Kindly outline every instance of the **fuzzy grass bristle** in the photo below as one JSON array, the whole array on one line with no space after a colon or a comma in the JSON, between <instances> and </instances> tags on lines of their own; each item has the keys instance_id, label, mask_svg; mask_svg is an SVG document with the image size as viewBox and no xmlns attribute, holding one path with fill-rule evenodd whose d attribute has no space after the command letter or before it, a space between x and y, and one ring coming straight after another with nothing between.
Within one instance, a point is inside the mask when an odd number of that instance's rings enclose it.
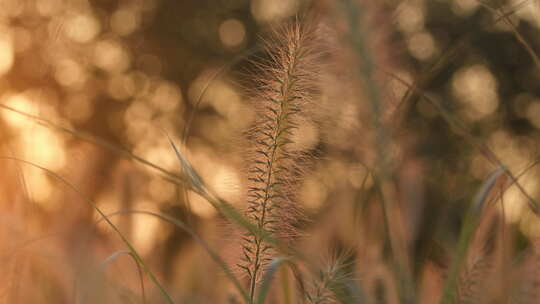
<instances>
[{"instance_id":1,"label":"fuzzy grass bristle","mask_svg":"<svg viewBox=\"0 0 540 304\"><path fill-rule=\"evenodd\" d=\"M251 149L248 172L247 203L245 214L257 228L285 241L296 235L294 225L298 213L294 201L294 189L301 177L302 153L291 148L294 143L294 136L303 117L307 113L306 109L316 96L317 89L317 76L316 71L319 53L314 45L314 29L311 24L297 19L292 22L273 31L269 39L264 40L266 58L258 58L252 62L256 70L253 74L256 87L252 91L256 117L254 125L247 135ZM275 252L274 248L259 235L248 233L243 238L243 262L238 266L246 272L249 279L249 288L251 299L255 296L258 281Z\"/></svg>"}]
</instances>

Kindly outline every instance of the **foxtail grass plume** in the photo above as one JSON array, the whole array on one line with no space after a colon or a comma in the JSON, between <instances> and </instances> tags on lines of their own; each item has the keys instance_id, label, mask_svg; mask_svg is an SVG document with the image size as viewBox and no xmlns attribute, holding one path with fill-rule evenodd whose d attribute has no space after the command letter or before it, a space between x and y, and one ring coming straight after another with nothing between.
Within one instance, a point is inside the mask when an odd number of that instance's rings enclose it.
<instances>
[{"instance_id":1,"label":"foxtail grass plume","mask_svg":"<svg viewBox=\"0 0 540 304\"><path fill-rule=\"evenodd\" d=\"M308 118L310 105L314 102L318 92L317 71L320 67L320 53L317 43L315 27L313 23L297 20L273 30L268 39L264 40L265 57L253 60L254 71L253 75L255 87L250 89L256 113L254 126L246 133L250 148L247 172L248 178L246 215L258 229L285 243L296 235L294 224L298 219L299 214L294 195L305 164L305 151L299 151L294 146L300 124ZM262 234L246 233L243 238L242 247L242 262L238 265L247 275L249 283L249 292L252 300L256 292L258 282L267 265L276 252L276 248L266 241Z\"/></svg>"}]
</instances>

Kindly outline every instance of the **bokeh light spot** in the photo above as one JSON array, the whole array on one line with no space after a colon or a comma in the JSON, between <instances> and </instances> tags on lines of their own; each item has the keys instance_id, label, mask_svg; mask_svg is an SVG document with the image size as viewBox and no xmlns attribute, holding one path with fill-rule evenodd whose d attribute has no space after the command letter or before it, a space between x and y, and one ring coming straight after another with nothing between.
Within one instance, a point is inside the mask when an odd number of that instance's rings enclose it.
<instances>
[{"instance_id":1,"label":"bokeh light spot","mask_svg":"<svg viewBox=\"0 0 540 304\"><path fill-rule=\"evenodd\" d=\"M182 96L180 88L173 83L169 82L161 82L155 90L154 95L150 100L152 104L162 111L164 112L168 112L173 110L180 104L182 100Z\"/></svg>"},{"instance_id":2,"label":"bokeh light spot","mask_svg":"<svg viewBox=\"0 0 540 304\"><path fill-rule=\"evenodd\" d=\"M471 14L473 12L479 7L480 1L476 0L453 0L452 3L452 10L459 15L464 16Z\"/></svg>"},{"instance_id":3,"label":"bokeh light spot","mask_svg":"<svg viewBox=\"0 0 540 304\"><path fill-rule=\"evenodd\" d=\"M100 23L95 17L87 15L75 15L67 20L63 26L66 36L76 42L82 43L86 43L91 41L99 34L100 28Z\"/></svg>"},{"instance_id":4,"label":"bokeh light spot","mask_svg":"<svg viewBox=\"0 0 540 304\"><path fill-rule=\"evenodd\" d=\"M33 128L24 130L20 140L24 150L25 159L45 167L51 170L60 170L65 164L64 142L60 138L60 137L48 129L40 126L36 126Z\"/></svg>"},{"instance_id":5,"label":"bokeh light spot","mask_svg":"<svg viewBox=\"0 0 540 304\"><path fill-rule=\"evenodd\" d=\"M536 101L534 102L533 102L527 107L526 116L530 123L536 127L536 128L540 129L540 101Z\"/></svg>"},{"instance_id":6,"label":"bokeh light spot","mask_svg":"<svg viewBox=\"0 0 540 304\"><path fill-rule=\"evenodd\" d=\"M193 212L194 213L199 216L203 218L210 218L217 214L217 212L213 206L206 200L199 195L193 192L189 192L188 195L190 207Z\"/></svg>"},{"instance_id":7,"label":"bokeh light spot","mask_svg":"<svg viewBox=\"0 0 540 304\"><path fill-rule=\"evenodd\" d=\"M278 1L274 0L252 0L251 5L251 10L252 14L256 20L260 22L264 22L277 21L293 15L298 11L299 5L298 0L282 0Z\"/></svg>"},{"instance_id":8,"label":"bokeh light spot","mask_svg":"<svg viewBox=\"0 0 540 304\"><path fill-rule=\"evenodd\" d=\"M29 194L33 200L46 210L50 211L54 211L61 206L60 202L50 199L52 194L52 187L51 183L47 177L46 173L39 169L27 166L23 168L23 172L26 184L29 190Z\"/></svg>"},{"instance_id":9,"label":"bokeh light spot","mask_svg":"<svg viewBox=\"0 0 540 304\"><path fill-rule=\"evenodd\" d=\"M25 94L9 94L9 93L1 99L4 100L5 105L10 107L16 110L32 115L37 115L38 111L37 107L33 104ZM16 113L12 111L1 111L2 116L7 123L9 125L16 128L23 128L29 126L34 123L29 119L20 114Z\"/></svg>"},{"instance_id":10,"label":"bokeh light spot","mask_svg":"<svg viewBox=\"0 0 540 304\"><path fill-rule=\"evenodd\" d=\"M39 13L43 16L52 16L56 14L58 14L59 11L62 7L62 0L36 0L36 8Z\"/></svg>"},{"instance_id":11,"label":"bokeh light spot","mask_svg":"<svg viewBox=\"0 0 540 304\"><path fill-rule=\"evenodd\" d=\"M94 61L97 66L111 73L120 72L124 71L129 68L130 64L130 59L129 55L119 42L109 40L105 40L97 43L94 50Z\"/></svg>"},{"instance_id":12,"label":"bokeh light spot","mask_svg":"<svg viewBox=\"0 0 540 304\"><path fill-rule=\"evenodd\" d=\"M481 64L477 64L472 66L459 69L454 75L452 79L452 85L453 93L464 106L465 115L472 120L479 120L493 113L497 109L499 101L497 93L497 81L487 67Z\"/></svg>"},{"instance_id":13,"label":"bokeh light spot","mask_svg":"<svg viewBox=\"0 0 540 304\"><path fill-rule=\"evenodd\" d=\"M408 40L408 47L410 51L413 56L420 60L426 60L430 58L434 55L436 49L435 47L435 43L432 36L427 32L419 32L412 35Z\"/></svg>"},{"instance_id":14,"label":"bokeh light spot","mask_svg":"<svg viewBox=\"0 0 540 304\"><path fill-rule=\"evenodd\" d=\"M246 32L244 24L240 21L236 19L228 19L222 23L219 27L219 36L222 43L227 47L233 48L237 47L243 43L245 39Z\"/></svg>"},{"instance_id":15,"label":"bokeh light spot","mask_svg":"<svg viewBox=\"0 0 540 304\"><path fill-rule=\"evenodd\" d=\"M159 228L162 227L160 219L154 217L148 216L137 216L133 218L133 235L134 237L133 242L137 249L140 254L148 254L154 248L156 240L157 240L156 235L160 234ZM134 209L139 210L151 210L155 212L155 203L141 199L136 201L134 205Z\"/></svg>"},{"instance_id":16,"label":"bokeh light spot","mask_svg":"<svg viewBox=\"0 0 540 304\"><path fill-rule=\"evenodd\" d=\"M241 184L239 174L233 169L222 165L215 169L211 180L210 180L213 190L222 198L229 202L237 202L240 197L240 190L239 185Z\"/></svg>"},{"instance_id":17,"label":"bokeh light spot","mask_svg":"<svg viewBox=\"0 0 540 304\"><path fill-rule=\"evenodd\" d=\"M298 128L294 129L291 138L292 142L289 148L293 151L308 151L314 148L319 142L319 131L315 125L311 122L308 121L298 122Z\"/></svg>"},{"instance_id":18,"label":"bokeh light spot","mask_svg":"<svg viewBox=\"0 0 540 304\"><path fill-rule=\"evenodd\" d=\"M0 76L5 74L9 72L14 62L14 51L12 42L9 35L5 34L0 34Z\"/></svg>"},{"instance_id":19,"label":"bokeh light spot","mask_svg":"<svg viewBox=\"0 0 540 304\"><path fill-rule=\"evenodd\" d=\"M69 59L64 59L57 64L55 74L55 78L58 82L60 84L66 87L72 87L79 88L83 85L86 80L86 72L81 65L73 60Z\"/></svg>"},{"instance_id":20,"label":"bokeh light spot","mask_svg":"<svg viewBox=\"0 0 540 304\"><path fill-rule=\"evenodd\" d=\"M399 7L398 11L397 20L397 25L403 32L410 33L422 30L424 26L425 15L424 8L420 2L416 1L404 1Z\"/></svg>"},{"instance_id":21,"label":"bokeh light spot","mask_svg":"<svg viewBox=\"0 0 540 304\"><path fill-rule=\"evenodd\" d=\"M307 178L304 182L300 192L300 199L304 204L307 208L314 209L320 208L323 203L327 198L328 194L328 190L326 186L319 181L318 179L314 178Z\"/></svg>"}]
</instances>

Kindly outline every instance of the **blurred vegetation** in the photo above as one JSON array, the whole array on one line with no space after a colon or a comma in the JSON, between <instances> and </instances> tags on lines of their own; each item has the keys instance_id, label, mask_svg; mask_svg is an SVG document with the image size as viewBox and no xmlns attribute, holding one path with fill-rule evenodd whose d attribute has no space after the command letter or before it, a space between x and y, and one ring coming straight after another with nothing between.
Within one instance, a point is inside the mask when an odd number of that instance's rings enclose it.
<instances>
[{"instance_id":1,"label":"blurred vegetation","mask_svg":"<svg viewBox=\"0 0 540 304\"><path fill-rule=\"evenodd\" d=\"M534 207L540 195L537 163L540 153L540 8L536 0L388 0L377 3L357 0L0 0L0 222L0 303L158 303L168 297L175 303L241 303L242 297L205 246L221 256L243 284L244 275L234 267L240 251L238 228L251 229L235 214L216 209L207 200L225 201L239 210L245 207L246 131L252 127L256 116L249 89L258 83L252 77L258 60L270 60L260 43L274 27L313 12L320 19L327 63L320 67L323 83L317 105L293 135L295 149L310 155L294 194L304 213L296 224L301 238L293 242L305 264L280 259L271 268L282 287L268 297L272 303L410 303L511 301L534 302L539 272L530 270L535 263L540 226ZM134 253L87 202L91 201L105 213L138 254ZM477 274L497 273L496 279L517 278L511 287L493 279L484 284ZM477 232L466 246L457 246L469 229ZM311 265L318 265L318 276L308 277ZM159 281L168 295L163 298L154 282ZM488 210L480 217L472 201ZM484 288L489 291L481 299L471 296ZM129 211L159 212L161 218ZM444 290L457 289L455 295L443 297ZM288 291L301 300L287 302ZM205 183L197 189L197 174ZM167 136L179 150L176 154ZM469 253L459 256L459 247ZM519 179L519 187L509 185Z\"/></svg>"}]
</instances>

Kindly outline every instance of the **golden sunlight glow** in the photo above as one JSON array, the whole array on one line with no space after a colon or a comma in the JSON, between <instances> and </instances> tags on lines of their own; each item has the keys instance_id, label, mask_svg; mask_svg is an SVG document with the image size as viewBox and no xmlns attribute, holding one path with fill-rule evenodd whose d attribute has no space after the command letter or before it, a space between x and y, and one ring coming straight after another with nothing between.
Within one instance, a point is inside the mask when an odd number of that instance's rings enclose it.
<instances>
[{"instance_id":1,"label":"golden sunlight glow","mask_svg":"<svg viewBox=\"0 0 540 304\"><path fill-rule=\"evenodd\" d=\"M522 168L528 164L528 149L524 148L516 138L503 129L494 132L489 139L488 143L494 152L506 166L515 172L520 172ZM505 212L507 220L511 222L516 222L521 218L523 209L527 202L527 199L517 187L513 186L505 192L503 197ZM520 178L520 183L529 194L534 194L537 190L537 171L531 170L527 174ZM484 179L488 171L490 172L494 169L485 159L481 161L477 160L478 163L473 165L479 172L474 175ZM485 173L481 176L480 169Z\"/></svg>"},{"instance_id":2,"label":"golden sunlight glow","mask_svg":"<svg viewBox=\"0 0 540 304\"><path fill-rule=\"evenodd\" d=\"M86 80L87 76L86 72L82 66L74 60L68 59L64 59L56 64L56 70L54 75L58 83L66 87L77 88L81 88L84 84Z\"/></svg>"},{"instance_id":3,"label":"golden sunlight glow","mask_svg":"<svg viewBox=\"0 0 540 304\"><path fill-rule=\"evenodd\" d=\"M124 117L124 122L127 127L126 133L127 137L130 142L135 143L142 144L140 141L145 138L152 138L149 135L157 134L156 126L151 125L151 118L155 113L154 109L143 100L138 99L132 102L126 111Z\"/></svg>"},{"instance_id":4,"label":"golden sunlight glow","mask_svg":"<svg viewBox=\"0 0 540 304\"><path fill-rule=\"evenodd\" d=\"M277 21L288 17L294 15L297 11L299 7L299 0L282 0L278 1L272 0L251 0L251 11L255 19L260 22L264 22Z\"/></svg>"},{"instance_id":5,"label":"golden sunlight glow","mask_svg":"<svg viewBox=\"0 0 540 304\"><path fill-rule=\"evenodd\" d=\"M205 199L203 198L199 195L193 192L189 192L188 194L188 198L191 210L197 215L203 218L210 218L216 215L217 213L216 209Z\"/></svg>"},{"instance_id":6,"label":"golden sunlight glow","mask_svg":"<svg viewBox=\"0 0 540 304\"><path fill-rule=\"evenodd\" d=\"M17 113L9 111L2 111L2 117L7 124L17 130L18 137L13 140L14 145L21 154L17 153L20 158L44 167L51 170L60 170L65 164L66 159L64 142L59 135L44 127L38 125L32 120ZM45 173L41 170L29 167L24 169L24 177L29 189L32 199L41 205L47 210L51 211L58 207L59 203L50 199L52 191L51 185ZM15 94L8 94L2 97L2 101L7 105L13 108L26 113L39 116L40 112L37 106L38 103L33 101L31 96L39 96L39 91L29 92L25 93ZM47 108L45 112L52 112L53 108ZM39 106L46 108L46 105Z\"/></svg>"},{"instance_id":7,"label":"golden sunlight glow","mask_svg":"<svg viewBox=\"0 0 540 304\"><path fill-rule=\"evenodd\" d=\"M130 65L130 56L120 43L116 41L110 40L104 40L97 43L94 49L94 62L97 66L110 73L117 73L122 72L128 69Z\"/></svg>"},{"instance_id":8,"label":"golden sunlight glow","mask_svg":"<svg viewBox=\"0 0 540 304\"><path fill-rule=\"evenodd\" d=\"M523 212L527 204L527 199L517 187L513 186L506 190L503 196L504 207L505 217L508 222L514 223L518 221L522 218ZM534 193L537 189L536 182L537 178L534 177L535 174L528 174L519 180L525 191L530 194Z\"/></svg>"},{"instance_id":9,"label":"golden sunlight glow","mask_svg":"<svg viewBox=\"0 0 540 304\"><path fill-rule=\"evenodd\" d=\"M307 121L302 121L304 122L299 123L298 128L294 130L291 138L292 142L289 148L293 151L307 151L314 148L319 142L319 131L315 125L311 122Z\"/></svg>"},{"instance_id":10,"label":"golden sunlight glow","mask_svg":"<svg viewBox=\"0 0 540 304\"><path fill-rule=\"evenodd\" d=\"M170 170L176 170L180 167L174 151L166 140L165 135L161 135L162 138L159 139L158 142L151 146L147 145L137 147L140 155L144 158L153 163L163 168ZM155 135L160 137L160 132Z\"/></svg>"},{"instance_id":11,"label":"golden sunlight glow","mask_svg":"<svg viewBox=\"0 0 540 304\"><path fill-rule=\"evenodd\" d=\"M510 2L513 7L520 8L515 10L515 14L521 18L529 22L538 28L540 28L540 10L538 6L538 1L528 1L524 4L524 0L511 0Z\"/></svg>"},{"instance_id":12,"label":"golden sunlight glow","mask_svg":"<svg viewBox=\"0 0 540 304\"><path fill-rule=\"evenodd\" d=\"M9 111L2 111L2 117L7 124L17 130L18 137L12 140L14 145L17 148L19 157L25 160L55 171L63 168L66 161L64 141L60 136L49 129L38 125L32 120L17 113ZM41 91L36 90L18 94L10 94L2 97L2 101L7 105L13 108L26 113L39 116L40 112L39 109L44 107L44 112L54 117L55 112L53 108L41 103L38 109L37 97L41 96L44 101L48 99L53 100L54 96ZM51 185L44 172L32 168L24 170L25 179L31 192L32 198L46 209L51 210L57 207L57 202L50 200L52 190Z\"/></svg>"},{"instance_id":13,"label":"golden sunlight glow","mask_svg":"<svg viewBox=\"0 0 540 304\"><path fill-rule=\"evenodd\" d=\"M501 160L504 164L510 168L518 168L526 164L528 159L529 159L527 155L528 151L527 147L523 147L516 138L503 129L501 129L492 133L489 139L489 144L493 151Z\"/></svg>"},{"instance_id":14,"label":"golden sunlight glow","mask_svg":"<svg viewBox=\"0 0 540 304\"><path fill-rule=\"evenodd\" d=\"M130 121L126 122L127 124L126 135L129 142L139 144L135 147L135 151L139 153L146 150L147 143L141 143L141 140L148 137L148 133L152 132L151 129L156 127L152 126L150 122L146 120L136 120L134 121Z\"/></svg>"},{"instance_id":15,"label":"golden sunlight glow","mask_svg":"<svg viewBox=\"0 0 540 304\"><path fill-rule=\"evenodd\" d=\"M132 223L132 232L131 230L132 241L134 246L140 254L145 254L151 250L157 240L156 236L161 234L158 231L160 227L160 220L154 217L145 215L123 215L131 217ZM109 214L121 210L121 198L118 191L114 189L110 189L110 191L105 191L101 193L96 200L96 203L105 214ZM142 210L160 213L154 201L150 201L143 198L136 198L135 200L130 202L132 210ZM110 231L110 227L102 222L97 228L106 233ZM118 225L120 217L114 217L110 219ZM96 212L96 216L101 217Z\"/></svg>"},{"instance_id":16,"label":"golden sunlight glow","mask_svg":"<svg viewBox=\"0 0 540 304\"><path fill-rule=\"evenodd\" d=\"M32 103L26 94L8 94L2 96L2 101L8 106L15 109L28 114L33 115L38 115L38 109L36 105ZM17 128L24 128L36 124L29 119L20 114L10 111L2 111L1 114L4 120L11 126Z\"/></svg>"},{"instance_id":17,"label":"golden sunlight glow","mask_svg":"<svg viewBox=\"0 0 540 304\"><path fill-rule=\"evenodd\" d=\"M357 105L352 103L348 103L338 110L341 112L337 115L339 116L338 125L341 129L346 129L354 127L356 127L358 123L358 116L360 111Z\"/></svg>"},{"instance_id":18,"label":"golden sunlight glow","mask_svg":"<svg viewBox=\"0 0 540 304\"><path fill-rule=\"evenodd\" d=\"M58 13L61 9L63 5L63 0L35 0L35 3L37 11L43 16L52 16Z\"/></svg>"},{"instance_id":19,"label":"golden sunlight glow","mask_svg":"<svg viewBox=\"0 0 540 304\"><path fill-rule=\"evenodd\" d=\"M5 33L1 33L0 36L0 77L8 72L9 72L14 62L14 51L11 36Z\"/></svg>"},{"instance_id":20,"label":"golden sunlight glow","mask_svg":"<svg viewBox=\"0 0 540 304\"><path fill-rule=\"evenodd\" d=\"M227 108L229 104L238 101L240 97L233 87L225 81L221 79L212 79L210 78L216 71L208 69L197 77L191 84L188 91L189 99L191 103L195 104L205 88L206 90L200 101L202 105L211 105L221 114L227 117Z\"/></svg>"},{"instance_id":21,"label":"golden sunlight glow","mask_svg":"<svg viewBox=\"0 0 540 304\"><path fill-rule=\"evenodd\" d=\"M486 66L479 64L459 69L454 75L452 79L452 92L465 107L464 113L470 120L479 120L491 114L497 109L499 102L497 91L497 82L495 78Z\"/></svg>"},{"instance_id":22,"label":"golden sunlight glow","mask_svg":"<svg viewBox=\"0 0 540 304\"><path fill-rule=\"evenodd\" d=\"M246 32L244 24L240 21L236 19L228 19L222 23L219 27L219 34L221 42L227 47L233 48L237 47L243 43L245 39Z\"/></svg>"},{"instance_id":23,"label":"golden sunlight glow","mask_svg":"<svg viewBox=\"0 0 540 304\"><path fill-rule=\"evenodd\" d=\"M478 0L453 0L452 3L452 10L456 13L462 16L465 16L470 14L476 10L479 7L480 3Z\"/></svg>"},{"instance_id":24,"label":"golden sunlight glow","mask_svg":"<svg viewBox=\"0 0 540 304\"><path fill-rule=\"evenodd\" d=\"M101 27L99 21L95 17L88 15L75 15L68 19L62 27L64 31L66 36L76 42L81 43L86 43L92 41L99 33L101 29L99 28Z\"/></svg>"},{"instance_id":25,"label":"golden sunlight glow","mask_svg":"<svg viewBox=\"0 0 540 304\"><path fill-rule=\"evenodd\" d=\"M51 170L59 170L65 165L65 153L63 140L56 134L42 126L36 125L34 123L34 127L23 131L20 137L20 142L24 152L24 158L30 161L45 167Z\"/></svg>"},{"instance_id":26,"label":"golden sunlight glow","mask_svg":"<svg viewBox=\"0 0 540 304\"><path fill-rule=\"evenodd\" d=\"M140 71L133 71L128 74L130 84L129 85L129 86L133 85L134 92L133 92L135 96L140 96L148 94L149 90L152 85L152 81L151 81L149 76L146 74ZM128 84L123 84L126 85Z\"/></svg>"},{"instance_id":27,"label":"golden sunlight glow","mask_svg":"<svg viewBox=\"0 0 540 304\"><path fill-rule=\"evenodd\" d=\"M412 33L423 29L424 25L425 14L423 4L418 1L403 1L399 7L397 11L397 24L400 30L407 33Z\"/></svg>"},{"instance_id":28,"label":"golden sunlight glow","mask_svg":"<svg viewBox=\"0 0 540 304\"><path fill-rule=\"evenodd\" d=\"M348 167L343 163L339 161L331 161L326 164L324 168L321 168L322 172L326 172L322 174L321 178L323 184L331 188L334 188L339 185L342 185L343 181L348 179L350 173ZM328 174L328 172L332 172L332 174Z\"/></svg>"},{"instance_id":29,"label":"golden sunlight glow","mask_svg":"<svg viewBox=\"0 0 540 304\"><path fill-rule=\"evenodd\" d=\"M158 239L155 237L162 234L159 230L161 226L161 221L156 217L144 215L133 216L133 243L137 250L142 256L150 252ZM155 204L156 203L141 199L136 201L133 207L136 210L148 210L156 212Z\"/></svg>"},{"instance_id":30,"label":"golden sunlight glow","mask_svg":"<svg viewBox=\"0 0 540 304\"><path fill-rule=\"evenodd\" d=\"M232 168L222 165L215 169L213 175L209 181L211 187L216 193L219 197L224 199L230 203L237 202L240 198L240 177L236 171Z\"/></svg>"},{"instance_id":31,"label":"golden sunlight glow","mask_svg":"<svg viewBox=\"0 0 540 304\"><path fill-rule=\"evenodd\" d=\"M206 88L205 94L202 96L201 103L201 107L208 105L210 105L222 116L226 118L229 123L233 125L234 128L239 129L245 128L252 122L253 112L249 107L243 104L241 97L234 87L225 80L221 79L209 79L216 71L209 69L199 75L190 85L188 91L188 95L190 103L196 103L201 94L202 90ZM209 85L207 83L211 81Z\"/></svg>"},{"instance_id":32,"label":"golden sunlight glow","mask_svg":"<svg viewBox=\"0 0 540 304\"><path fill-rule=\"evenodd\" d=\"M169 82L165 81L158 83L153 96L150 101L153 105L162 111L166 112L175 110L175 109L182 101L182 94L180 89L175 83Z\"/></svg>"},{"instance_id":33,"label":"golden sunlight glow","mask_svg":"<svg viewBox=\"0 0 540 304\"><path fill-rule=\"evenodd\" d=\"M131 103L125 113L125 123L128 125L133 122L142 120L149 121L154 113L149 105L142 100L138 99Z\"/></svg>"},{"instance_id":34,"label":"golden sunlight glow","mask_svg":"<svg viewBox=\"0 0 540 304\"><path fill-rule=\"evenodd\" d=\"M524 208L524 212L522 212L522 217L519 226L520 229L526 237L527 237L534 240L539 238L540 236L540 222L538 218L538 216L533 213L528 209Z\"/></svg>"},{"instance_id":35,"label":"golden sunlight glow","mask_svg":"<svg viewBox=\"0 0 540 304\"><path fill-rule=\"evenodd\" d=\"M409 38L407 42L408 48L413 56L420 60L426 60L430 58L434 55L436 48L435 43L432 36L428 32L422 31L414 34Z\"/></svg>"},{"instance_id":36,"label":"golden sunlight glow","mask_svg":"<svg viewBox=\"0 0 540 304\"><path fill-rule=\"evenodd\" d=\"M29 166L25 166L23 169L24 181L29 192L30 198L37 203L47 211L54 211L61 206L60 202L50 199L52 194L53 190L51 183L47 175L43 170Z\"/></svg>"},{"instance_id":37,"label":"golden sunlight glow","mask_svg":"<svg viewBox=\"0 0 540 304\"><path fill-rule=\"evenodd\" d=\"M300 201L308 208L312 209L316 209L320 207L326 199L328 194L328 190L325 185L321 183L318 179L311 177L305 180L301 189L300 194Z\"/></svg>"}]
</instances>

